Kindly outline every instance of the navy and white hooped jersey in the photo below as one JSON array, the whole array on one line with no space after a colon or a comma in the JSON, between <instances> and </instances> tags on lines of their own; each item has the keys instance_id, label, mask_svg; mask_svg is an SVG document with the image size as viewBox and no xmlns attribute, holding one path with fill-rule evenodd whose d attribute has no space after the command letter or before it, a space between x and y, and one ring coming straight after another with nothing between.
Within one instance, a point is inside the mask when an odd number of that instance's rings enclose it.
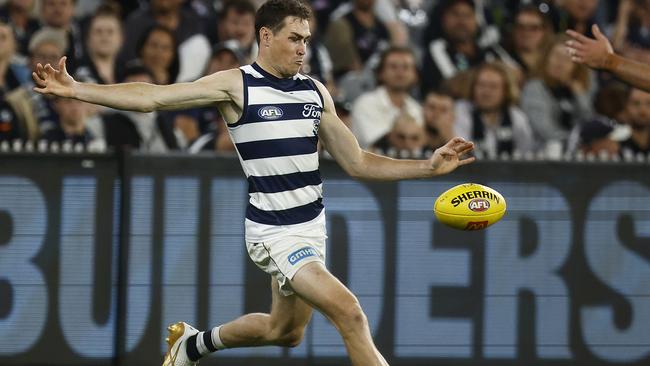
<instances>
[{"instance_id":1,"label":"navy and white hooped jersey","mask_svg":"<svg viewBox=\"0 0 650 366\"><path fill-rule=\"evenodd\" d=\"M298 74L292 78L280 79L270 74L255 63L241 67L244 84L244 107L240 120L229 126L229 132L234 143L249 184L249 203L246 214L246 240L251 241L261 241L293 231L297 231L320 225L324 228L324 213L322 201L322 182L320 176L317 145L320 120L323 109L323 98L313 80L305 76Z\"/></svg>"}]
</instances>

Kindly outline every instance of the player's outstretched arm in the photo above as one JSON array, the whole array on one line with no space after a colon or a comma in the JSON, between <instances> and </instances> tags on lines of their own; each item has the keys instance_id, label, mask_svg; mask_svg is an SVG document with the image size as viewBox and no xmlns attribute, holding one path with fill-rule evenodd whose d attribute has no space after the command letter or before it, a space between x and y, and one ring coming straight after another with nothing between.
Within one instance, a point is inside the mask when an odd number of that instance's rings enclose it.
<instances>
[{"instance_id":1,"label":"player's outstretched arm","mask_svg":"<svg viewBox=\"0 0 650 366\"><path fill-rule=\"evenodd\" d=\"M318 83L320 91L325 100L325 105L321 120L319 137L327 150L347 173L353 177L361 179L378 180L395 180L425 178L448 173L460 166L468 164L474 161L475 157L465 157L474 147L473 143L459 137L453 138L444 146L436 150L429 160L397 160L362 150L353 134L336 115L333 101L322 84Z\"/></svg>"},{"instance_id":2,"label":"player's outstretched arm","mask_svg":"<svg viewBox=\"0 0 650 366\"><path fill-rule=\"evenodd\" d=\"M592 29L595 39L587 37L572 30L568 30L567 33L572 39L566 42L567 49L573 61L580 64L584 64L592 68L605 70L611 72L617 77L635 87L650 92L650 65L643 64L618 55L614 51L609 41L602 33L597 25L593 25Z\"/></svg>"},{"instance_id":3,"label":"player's outstretched arm","mask_svg":"<svg viewBox=\"0 0 650 366\"><path fill-rule=\"evenodd\" d=\"M66 57L62 57L58 65L58 70L48 64L44 66L39 63L32 75L36 85L34 90L40 93L78 99L87 102L106 106L118 109L146 112L159 109L178 109L209 105L219 101L230 100L235 85L241 85L241 73L237 70L231 70L207 76L194 82L182 83L167 85L158 85L138 82L121 84L105 85L77 82L68 73L65 65Z\"/></svg>"}]
</instances>

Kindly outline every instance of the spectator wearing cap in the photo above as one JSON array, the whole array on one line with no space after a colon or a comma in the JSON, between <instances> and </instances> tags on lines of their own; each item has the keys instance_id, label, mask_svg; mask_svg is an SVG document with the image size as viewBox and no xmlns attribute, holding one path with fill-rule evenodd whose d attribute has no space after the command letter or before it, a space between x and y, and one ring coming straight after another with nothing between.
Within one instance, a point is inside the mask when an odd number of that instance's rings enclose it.
<instances>
[{"instance_id":1,"label":"spectator wearing cap","mask_svg":"<svg viewBox=\"0 0 650 366\"><path fill-rule=\"evenodd\" d=\"M461 100L456 103L456 109L455 131L457 135L476 142L476 149L481 151L491 158L495 158L504 153L510 154L532 152L534 148L533 134L527 117L517 105L518 90L516 82L503 65L496 63L485 63L478 67L470 80L470 95L468 100Z\"/></svg>"},{"instance_id":2,"label":"spectator wearing cap","mask_svg":"<svg viewBox=\"0 0 650 366\"><path fill-rule=\"evenodd\" d=\"M625 122L631 127L631 135L625 141L621 142L621 146L623 154L631 154L635 155L640 153L645 154L650 153L650 93L644 91L639 89L632 89L630 93L624 114Z\"/></svg>"},{"instance_id":3,"label":"spectator wearing cap","mask_svg":"<svg viewBox=\"0 0 650 366\"><path fill-rule=\"evenodd\" d=\"M8 24L0 22L0 91L8 92L26 83L30 83L30 72L25 65L15 62L15 56L16 44L13 31L11 29Z\"/></svg>"},{"instance_id":4,"label":"spectator wearing cap","mask_svg":"<svg viewBox=\"0 0 650 366\"><path fill-rule=\"evenodd\" d=\"M206 107L196 109L194 114L197 116L198 129L201 134L190 146L187 150L191 153L196 153L204 151L234 152L235 148L230 137L226 124L220 111L215 107ZM243 57L238 47L240 43L232 40L215 45L213 49L213 54L205 75L209 75L221 71L236 68L242 65Z\"/></svg>"},{"instance_id":5,"label":"spectator wearing cap","mask_svg":"<svg viewBox=\"0 0 650 366\"><path fill-rule=\"evenodd\" d=\"M76 0L41 0L41 7L40 20L43 26L57 29L64 32L67 42L67 46L63 53L69 57L66 63L67 70L72 73L75 71L79 61L84 58L84 54L83 35L79 26L74 17Z\"/></svg>"},{"instance_id":6,"label":"spectator wearing cap","mask_svg":"<svg viewBox=\"0 0 650 366\"><path fill-rule=\"evenodd\" d=\"M210 43L204 33L205 32L201 18L190 8L182 7L184 0L151 0L148 7L139 10L131 14L125 22L124 30L127 35L122 52L121 59L126 60L132 60L138 56L140 40L144 38L144 34L156 26L170 29L177 43L179 71L175 81L180 82L196 80L200 77L210 56Z\"/></svg>"},{"instance_id":7,"label":"spectator wearing cap","mask_svg":"<svg viewBox=\"0 0 650 366\"><path fill-rule=\"evenodd\" d=\"M379 51L386 49L391 42L389 30L383 22L376 17L374 10L375 0L353 0L351 10L330 22L325 33L324 43L330 53L333 63L333 72L336 79L351 71L357 71L362 70L369 59Z\"/></svg>"},{"instance_id":8,"label":"spectator wearing cap","mask_svg":"<svg viewBox=\"0 0 650 366\"><path fill-rule=\"evenodd\" d=\"M118 54L123 43L122 27L120 19L117 14L111 11L102 9L93 15L89 22L86 44L87 48L87 55L80 63L75 74L75 79L82 81L103 84L114 84L119 78L120 69L122 64L117 61Z\"/></svg>"},{"instance_id":9,"label":"spectator wearing cap","mask_svg":"<svg viewBox=\"0 0 650 366\"><path fill-rule=\"evenodd\" d=\"M397 116L407 114L414 118L419 125L423 124L421 106L409 93L417 81L417 72L414 53L408 48L393 46L382 53L377 72L377 77L380 84L377 88L358 97L353 104L352 111L352 130L362 148L367 148L371 146L379 139L390 131Z\"/></svg>"},{"instance_id":10,"label":"spectator wearing cap","mask_svg":"<svg viewBox=\"0 0 650 366\"><path fill-rule=\"evenodd\" d=\"M8 103L12 106L21 125L24 130L28 139L33 141L48 130L56 127L59 122L57 115L50 99L32 90L33 85L31 81L7 94L6 99ZM38 63L44 65L48 63L52 65L58 65L59 59L63 56L67 46L67 34L62 30L53 28L45 27L36 32L31 39L28 48L30 54L29 67L31 70L35 70Z\"/></svg>"},{"instance_id":11,"label":"spectator wearing cap","mask_svg":"<svg viewBox=\"0 0 650 366\"><path fill-rule=\"evenodd\" d=\"M217 24L217 34L219 42L233 41L237 42L237 47L243 56L243 64L247 64L251 63L256 59L258 52L258 45L256 41L255 26L256 7L250 0L229 0L224 2L223 7L220 12Z\"/></svg>"},{"instance_id":12,"label":"spectator wearing cap","mask_svg":"<svg viewBox=\"0 0 650 366\"><path fill-rule=\"evenodd\" d=\"M619 154L621 149L620 142L620 134L615 122L604 117L598 117L581 125L579 129L579 151L586 155L600 155L605 154L609 156L615 156Z\"/></svg>"},{"instance_id":13,"label":"spectator wearing cap","mask_svg":"<svg viewBox=\"0 0 650 366\"><path fill-rule=\"evenodd\" d=\"M471 68L487 61L501 60L510 64L515 64L506 51L496 44L483 45L479 44L479 27L475 11L475 3L471 0L444 0L439 5L441 36L425 44L422 71L422 95L429 90L438 88L442 81L453 78L458 74L466 72Z\"/></svg>"},{"instance_id":14,"label":"spectator wearing cap","mask_svg":"<svg viewBox=\"0 0 650 366\"><path fill-rule=\"evenodd\" d=\"M28 45L31 37L40 27L39 21L31 16L34 5L34 0L9 0L6 4L0 7L0 21L8 24L13 29L17 45L16 46L17 53L24 56L28 54Z\"/></svg>"},{"instance_id":15,"label":"spectator wearing cap","mask_svg":"<svg viewBox=\"0 0 650 366\"><path fill-rule=\"evenodd\" d=\"M128 149L154 153L161 153L180 148L171 122L166 119L168 116L155 111L150 113L116 110L107 110L102 115L103 129L107 146L115 150ZM126 65L121 82L138 82L153 83L153 77L149 70L140 63L133 62Z\"/></svg>"},{"instance_id":16,"label":"spectator wearing cap","mask_svg":"<svg viewBox=\"0 0 650 366\"><path fill-rule=\"evenodd\" d=\"M53 99L53 106L59 117L59 124L53 128L44 132L41 138L51 143L56 142L60 144L68 142L74 145L80 144L87 148L105 147L105 141L92 133L87 126L87 122L89 115L88 105L81 101L70 98L63 98L57 97Z\"/></svg>"}]
</instances>

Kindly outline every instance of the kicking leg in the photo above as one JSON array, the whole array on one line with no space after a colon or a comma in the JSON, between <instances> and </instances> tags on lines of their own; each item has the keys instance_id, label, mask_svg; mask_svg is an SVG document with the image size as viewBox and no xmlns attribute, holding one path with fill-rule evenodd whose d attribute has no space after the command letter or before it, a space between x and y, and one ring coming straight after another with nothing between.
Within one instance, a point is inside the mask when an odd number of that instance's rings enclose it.
<instances>
[{"instance_id":1,"label":"kicking leg","mask_svg":"<svg viewBox=\"0 0 650 366\"><path fill-rule=\"evenodd\" d=\"M270 314L260 313L248 314L221 326L219 334L222 342L227 348L272 345L294 347L300 343L304 334L304 330L311 318L313 309L296 295L284 296L280 294L277 280L272 279L272 306Z\"/></svg>"},{"instance_id":2,"label":"kicking leg","mask_svg":"<svg viewBox=\"0 0 650 366\"><path fill-rule=\"evenodd\" d=\"M353 365L358 366L383 366L388 364L375 346L370 332L367 319L356 297L318 261L307 264L298 271L290 283L295 293L324 314L334 325L341 335Z\"/></svg>"}]
</instances>

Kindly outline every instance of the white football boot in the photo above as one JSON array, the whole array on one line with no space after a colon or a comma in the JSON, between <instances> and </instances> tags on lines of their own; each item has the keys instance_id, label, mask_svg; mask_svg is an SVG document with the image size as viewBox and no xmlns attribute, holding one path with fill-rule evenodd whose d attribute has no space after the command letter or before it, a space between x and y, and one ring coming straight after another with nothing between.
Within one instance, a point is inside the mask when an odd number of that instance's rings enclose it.
<instances>
[{"instance_id":1,"label":"white football boot","mask_svg":"<svg viewBox=\"0 0 650 366\"><path fill-rule=\"evenodd\" d=\"M184 322L179 322L171 325L167 328L168 332L168 337L165 339L168 345L168 349L163 362L162 366L193 366L198 365L198 361L196 362L191 361L187 355L186 348L187 350L187 339L200 332L191 326Z\"/></svg>"}]
</instances>

